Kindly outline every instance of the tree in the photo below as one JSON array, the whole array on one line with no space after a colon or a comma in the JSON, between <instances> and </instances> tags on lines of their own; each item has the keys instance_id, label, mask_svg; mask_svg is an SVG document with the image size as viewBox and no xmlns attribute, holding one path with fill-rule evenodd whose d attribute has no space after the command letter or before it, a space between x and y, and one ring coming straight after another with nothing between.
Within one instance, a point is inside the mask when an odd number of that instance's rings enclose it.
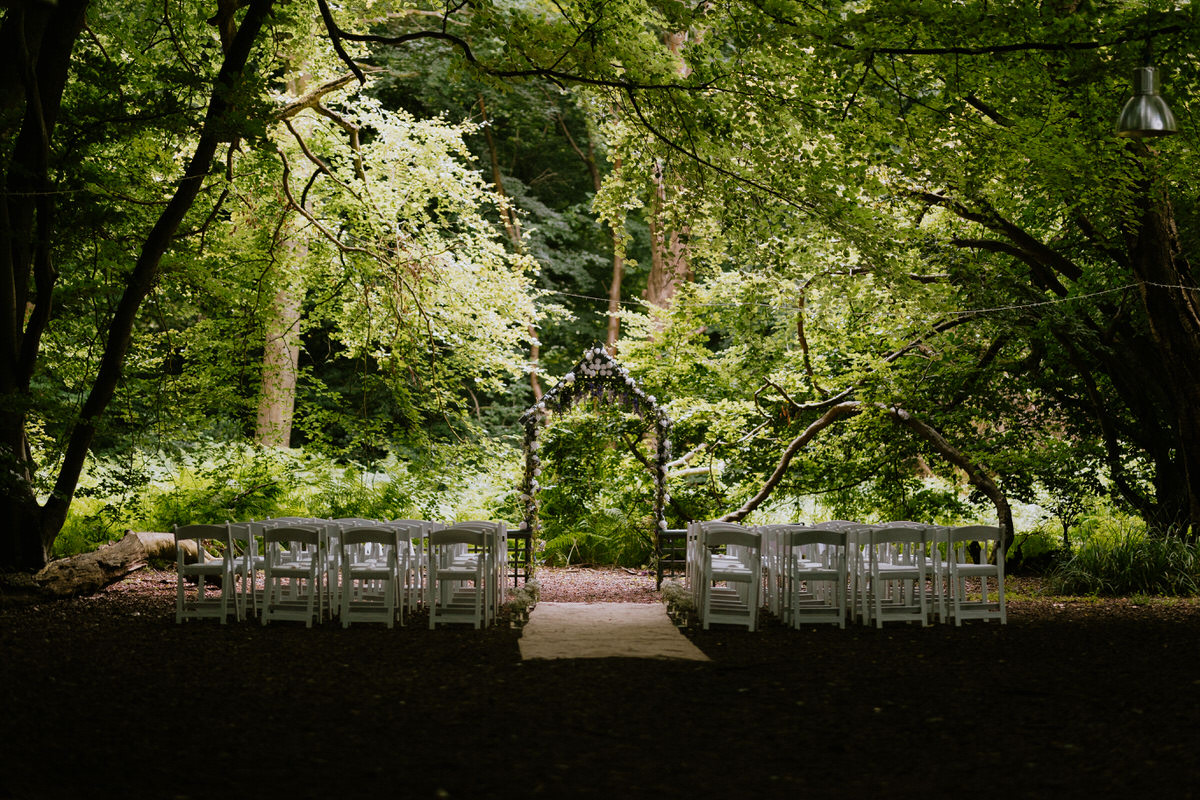
<instances>
[{"instance_id":1,"label":"tree","mask_svg":"<svg viewBox=\"0 0 1200 800\"><path fill-rule=\"evenodd\" d=\"M206 29L199 14L177 19L174 8L95 18L82 38L84 7L17 4L6 11L0 31L7 42L33 42L32 49L10 49L4 160L3 253L14 294L2 305L8 321L1 435L8 456L2 509L14 523L0 538L0 563L26 568L39 567L63 523L88 452L115 428L105 417L117 396L162 370L190 391L189 407L207 402L241 432L254 424L245 407L257 392L255 350L263 329L264 276L280 250L288 207L305 221L319 295L301 301L339 360L359 364L360 415L320 407L321 387L307 386L301 420L306 437L328 441L342 431L344 452L405 430L415 441L426 437L432 416L450 429L464 424L473 391L496 391L518 368L512 357L532 314L524 259L506 254L482 208L495 201L471 166L459 127L384 113L365 98L316 101L349 81L317 75L316 89L281 109L270 96L281 64L270 29L283 42L308 23L256 2L221 7ZM294 125L299 155L268 147L267 124L315 112L318 123L310 133ZM116 422L136 427L147 400L133 398ZM65 190L102 196L55 211L55 199ZM218 70L200 67L211 50L222 54ZM152 315L139 313L153 295Z\"/></svg>"},{"instance_id":2,"label":"tree","mask_svg":"<svg viewBox=\"0 0 1200 800\"><path fill-rule=\"evenodd\" d=\"M1200 526L1195 408L1200 382L1192 370L1200 351L1196 289L1186 258L1195 236L1179 228L1167 186L1190 187L1194 177L1184 158L1169 163L1153 153L1161 147L1115 139L1112 121L1146 41L1154 41L1182 99L1198 76L1192 60L1175 56L1193 52L1197 29L1192 8L1097 15L1082 7L1050 9L1013 1L1007 4L970 5L945 12L881 2L852 18L845 32L857 37L844 79L856 74L860 89L845 114L857 120L844 127L846 151L864 153L862 169L879 172L897 208L908 207L914 241L941 249L948 276L964 301L980 307L1013 307L1006 315L1024 341L1026 361L1009 365L1019 380L1032 382L1048 398L1088 419L1074 434L1102 437L1107 447L1110 479L1122 496L1160 529ZM965 43L964 29L971 21L998 31L983 42ZM1131 458L1148 462L1153 472L1149 486L1128 470Z\"/></svg>"},{"instance_id":3,"label":"tree","mask_svg":"<svg viewBox=\"0 0 1200 800\"><path fill-rule=\"evenodd\" d=\"M54 243L58 230L54 172L57 125L64 95L72 78L72 54L83 27L87 3L70 1L54 5L18 1L7 7L0 28L0 40L6 43L3 70L5 130L0 238L0 284L10 288L0 300L0 402L0 444L6 464L0 511L11 524L0 542L0 561L11 566L36 567L44 563L48 548L61 526L99 422L116 390L139 308L155 282L162 259L201 190L220 148L235 138L236 124L245 112L245 79L273 0L249 0L239 23L225 9L214 18L227 35L218 71L208 74L209 88L199 136L151 228L144 231L122 292L102 333L103 348L96 373L76 418L70 423L56 477L45 501L38 501L37 469L25 426L42 337L54 319L52 311L55 284Z\"/></svg>"},{"instance_id":4,"label":"tree","mask_svg":"<svg viewBox=\"0 0 1200 800\"><path fill-rule=\"evenodd\" d=\"M687 174L698 216L712 217L711 233L725 238L709 257L712 263L744 269L757 261L746 238L757 235L760 249L808 237L800 226L815 224L842 243L841 265L828 265L907 298L923 295L933 338L920 335L921 346L897 349L894 340L868 344L863 355L901 353L873 375L851 374L805 387L799 404L813 414L850 398L898 400L927 419L970 437L1028 425L1030 408L1054 407L1060 440L1105 443L1109 479L1121 496L1161 530L1196 527L1195 426L1196 296L1187 256L1194 247L1193 169L1181 144L1124 142L1113 136L1113 120L1149 40L1185 115L1197 81L1195 10L1186 5L1151 11L1012 2L944 5L879 2L812 7L788 3L702 9L705 40L686 50L694 78L658 103L640 101L649 91L623 85L626 107L643 128L642 146L674 161L675 174ZM1004 417L988 416L999 400L1007 409ZM939 395L946 385L960 387L948 399ZM943 358L948 345L964 357Z\"/></svg>"},{"instance_id":5,"label":"tree","mask_svg":"<svg viewBox=\"0 0 1200 800\"><path fill-rule=\"evenodd\" d=\"M497 187L509 199L508 210L497 222L511 238L519 227L521 249L537 261L540 317L536 331L539 370L550 375L563 373L596 338L596 328L605 322L598 298L608 293L610 312L620 308L621 280L627 279L624 292L636 291L642 279L635 268L625 271L624 253L639 256L647 240L638 221L627 234L623 225L606 231L589 207L610 168L606 134L589 120L589 96L542 81L499 81L464 67L460 53L435 39L413 38L396 47L372 43L363 58L386 68L369 91L388 107L399 107L419 115L445 114L454 119L469 117L482 125L465 139ZM420 35L431 22L427 14L394 14L385 29L392 38ZM492 54L517 34L506 28L493 29L475 25L471 47ZM478 12L464 9L464 15L450 15L447 30L460 32ZM522 408L529 403L527 393L511 400ZM614 314L607 319L610 327L618 320ZM616 275L617 298L611 298Z\"/></svg>"}]
</instances>

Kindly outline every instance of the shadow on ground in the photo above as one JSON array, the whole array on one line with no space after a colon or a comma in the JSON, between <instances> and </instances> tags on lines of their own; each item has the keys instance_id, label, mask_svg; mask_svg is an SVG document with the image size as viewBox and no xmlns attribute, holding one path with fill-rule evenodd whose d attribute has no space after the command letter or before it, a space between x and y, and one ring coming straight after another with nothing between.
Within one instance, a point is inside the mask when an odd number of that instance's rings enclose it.
<instances>
[{"instance_id":1,"label":"shadow on ground","mask_svg":"<svg viewBox=\"0 0 1200 800\"><path fill-rule=\"evenodd\" d=\"M174 624L171 576L142 572L138 578L91 599L0 607L0 798L344 797L370 792L401 798L554 797L796 797L800 792L882 797L969 792L976 797L1194 796L1200 779L1196 732L1200 717L1200 604L1013 601L1007 627L978 623L962 627L814 628L794 632L768 620L755 635L735 629L687 632L712 662L612 659L520 662L517 629L428 629L417 616L404 628L237 624Z\"/></svg>"}]
</instances>

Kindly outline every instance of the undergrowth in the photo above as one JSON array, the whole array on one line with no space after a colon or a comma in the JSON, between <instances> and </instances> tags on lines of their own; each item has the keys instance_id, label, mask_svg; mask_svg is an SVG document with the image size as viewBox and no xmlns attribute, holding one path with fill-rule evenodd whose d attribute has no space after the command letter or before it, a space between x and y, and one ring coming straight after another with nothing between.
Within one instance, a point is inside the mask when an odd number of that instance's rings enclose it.
<instances>
[{"instance_id":1,"label":"undergrowth","mask_svg":"<svg viewBox=\"0 0 1200 800\"><path fill-rule=\"evenodd\" d=\"M1071 555L1060 562L1049 576L1049 588L1057 594L1110 596L1192 596L1200 593L1200 545L1184 541L1174 536L1152 535L1139 526L1123 526L1119 529L1098 532L1074 549Z\"/></svg>"},{"instance_id":2,"label":"undergrowth","mask_svg":"<svg viewBox=\"0 0 1200 800\"><path fill-rule=\"evenodd\" d=\"M171 532L177 524L218 523L284 516L306 516L322 518L359 517L379 519L416 518L443 520L513 518L516 454L509 450L490 453L484 458L468 458L461 452L407 461L391 458L370 468L298 451L223 444L203 446L189 452L143 455L135 470L127 462L93 461L52 552L55 558L85 552L122 536L124 530Z\"/></svg>"}]
</instances>

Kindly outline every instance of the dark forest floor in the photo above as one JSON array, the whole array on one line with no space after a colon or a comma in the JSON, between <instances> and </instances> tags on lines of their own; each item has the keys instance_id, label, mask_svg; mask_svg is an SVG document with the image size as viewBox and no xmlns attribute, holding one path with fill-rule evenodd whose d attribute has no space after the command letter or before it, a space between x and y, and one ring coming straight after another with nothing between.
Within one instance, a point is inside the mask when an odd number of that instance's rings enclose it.
<instances>
[{"instance_id":1,"label":"dark forest floor","mask_svg":"<svg viewBox=\"0 0 1200 800\"><path fill-rule=\"evenodd\" d=\"M1193 797L1200 793L1200 601L1051 598L1013 580L1008 625L788 629L768 617L759 633L728 629L686 631L712 663L614 659L520 662L517 630L503 625L482 631L456 626L430 631L420 614L403 627L277 624L173 622L173 574L146 570L92 598L36 603L0 597L0 798L350 797L443 798L528 797L784 797L837 792L846 797L944 796L951 791L974 797ZM542 571L543 600L655 600L650 579L618 571Z\"/></svg>"}]
</instances>

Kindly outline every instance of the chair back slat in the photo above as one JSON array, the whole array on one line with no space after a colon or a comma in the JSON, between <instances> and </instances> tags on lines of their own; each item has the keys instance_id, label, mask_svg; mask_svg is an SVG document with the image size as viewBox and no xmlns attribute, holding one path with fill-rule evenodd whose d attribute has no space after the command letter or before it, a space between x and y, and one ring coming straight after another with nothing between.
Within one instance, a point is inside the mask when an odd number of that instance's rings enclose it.
<instances>
[{"instance_id":1,"label":"chair back slat","mask_svg":"<svg viewBox=\"0 0 1200 800\"><path fill-rule=\"evenodd\" d=\"M264 541L268 543L295 543L311 546L320 545L322 532L319 528L307 526L281 526L266 528L263 533Z\"/></svg>"},{"instance_id":2,"label":"chair back slat","mask_svg":"<svg viewBox=\"0 0 1200 800\"><path fill-rule=\"evenodd\" d=\"M711 522L702 524L701 533L705 546L715 547L732 545L758 551L761 547L762 537L758 532L741 525L732 523Z\"/></svg>"},{"instance_id":3,"label":"chair back slat","mask_svg":"<svg viewBox=\"0 0 1200 800\"><path fill-rule=\"evenodd\" d=\"M339 541L346 546L366 544L377 544L393 546L397 545L398 532L395 528L362 526L343 530L339 535Z\"/></svg>"}]
</instances>

